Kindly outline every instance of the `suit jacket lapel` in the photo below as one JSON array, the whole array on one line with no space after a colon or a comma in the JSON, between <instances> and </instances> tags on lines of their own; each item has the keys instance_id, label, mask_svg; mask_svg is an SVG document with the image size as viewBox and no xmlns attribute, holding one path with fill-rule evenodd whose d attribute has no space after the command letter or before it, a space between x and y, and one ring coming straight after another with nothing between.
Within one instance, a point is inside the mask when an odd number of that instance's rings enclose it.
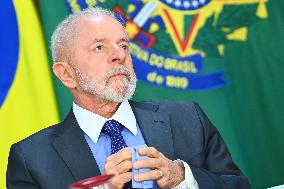
<instances>
[{"instance_id":1,"label":"suit jacket lapel","mask_svg":"<svg viewBox=\"0 0 284 189\"><path fill-rule=\"evenodd\" d=\"M147 145L155 147L158 151L162 152L167 158L171 159L175 159L174 152L172 133L170 125L169 115L165 113L157 111L159 110L159 105L155 105L148 103L142 103L130 101L130 103L142 133L144 138Z\"/></svg>"},{"instance_id":2,"label":"suit jacket lapel","mask_svg":"<svg viewBox=\"0 0 284 189\"><path fill-rule=\"evenodd\" d=\"M100 172L95 160L89 147L84 137L84 132L80 128L77 122L72 110L71 110L68 116L61 126L57 133L58 137L53 141L53 145L56 150L68 167L76 180L79 180L98 175L100 175Z\"/></svg>"}]
</instances>

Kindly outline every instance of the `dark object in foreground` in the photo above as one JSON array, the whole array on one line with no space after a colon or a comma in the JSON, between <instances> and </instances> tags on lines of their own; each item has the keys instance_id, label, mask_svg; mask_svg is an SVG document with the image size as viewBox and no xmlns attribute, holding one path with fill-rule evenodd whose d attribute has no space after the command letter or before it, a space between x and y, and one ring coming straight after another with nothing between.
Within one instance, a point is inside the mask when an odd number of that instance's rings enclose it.
<instances>
[{"instance_id":1,"label":"dark object in foreground","mask_svg":"<svg viewBox=\"0 0 284 189\"><path fill-rule=\"evenodd\" d=\"M69 187L71 189L111 189L111 185L110 187L109 182L113 175L103 175L99 176L96 176L92 177L76 182L70 184Z\"/></svg>"}]
</instances>

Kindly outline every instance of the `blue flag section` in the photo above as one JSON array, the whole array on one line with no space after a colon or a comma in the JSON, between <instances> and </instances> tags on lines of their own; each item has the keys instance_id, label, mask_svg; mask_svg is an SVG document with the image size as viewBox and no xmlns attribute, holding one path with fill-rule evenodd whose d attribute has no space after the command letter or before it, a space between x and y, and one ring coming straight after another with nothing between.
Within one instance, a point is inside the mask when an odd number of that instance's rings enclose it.
<instances>
[{"instance_id":1,"label":"blue flag section","mask_svg":"<svg viewBox=\"0 0 284 189\"><path fill-rule=\"evenodd\" d=\"M211 0L177 0L179 1L173 0L161 0L161 2L167 5L171 8L176 9L182 11L192 11L197 10L207 5Z\"/></svg>"},{"instance_id":2,"label":"blue flag section","mask_svg":"<svg viewBox=\"0 0 284 189\"><path fill-rule=\"evenodd\" d=\"M15 10L12 1L0 1L0 23L1 27L0 34L0 55L1 59L0 64L0 109L4 102L6 97L13 82L17 68L18 63L19 45L19 38L17 22Z\"/></svg>"},{"instance_id":3,"label":"blue flag section","mask_svg":"<svg viewBox=\"0 0 284 189\"><path fill-rule=\"evenodd\" d=\"M170 88L190 90L202 90L215 88L224 86L226 82L224 79L224 71L219 71L214 73L206 74L202 74L203 63L203 59L201 55L197 54L190 56L184 57L180 57L157 52L153 50L141 47L135 43L131 43L130 49L133 61L134 68L138 79L153 84L157 86L161 86Z\"/></svg>"}]
</instances>

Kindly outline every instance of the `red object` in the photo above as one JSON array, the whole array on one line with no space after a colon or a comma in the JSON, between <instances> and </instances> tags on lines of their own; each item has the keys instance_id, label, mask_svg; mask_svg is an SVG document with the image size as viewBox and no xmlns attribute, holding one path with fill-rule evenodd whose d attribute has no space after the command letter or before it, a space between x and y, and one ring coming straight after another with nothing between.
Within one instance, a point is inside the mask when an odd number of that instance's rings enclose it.
<instances>
[{"instance_id":1,"label":"red object","mask_svg":"<svg viewBox=\"0 0 284 189\"><path fill-rule=\"evenodd\" d=\"M105 184L113 175L100 175L102 176L97 176L88 178L80 181L76 182L70 184L69 187L76 188L82 188L93 187Z\"/></svg>"},{"instance_id":2,"label":"red object","mask_svg":"<svg viewBox=\"0 0 284 189\"><path fill-rule=\"evenodd\" d=\"M139 33L136 34L133 38L134 40L135 38L138 43L138 44L144 47L149 48L153 46L156 41L156 37L153 35L144 31L138 26L137 26L139 29ZM114 12L120 15L121 16L128 22L136 24L132 19L127 17L127 16L119 6L115 6L113 10L113 12ZM137 38L137 35L139 34L149 40L145 43Z\"/></svg>"}]
</instances>

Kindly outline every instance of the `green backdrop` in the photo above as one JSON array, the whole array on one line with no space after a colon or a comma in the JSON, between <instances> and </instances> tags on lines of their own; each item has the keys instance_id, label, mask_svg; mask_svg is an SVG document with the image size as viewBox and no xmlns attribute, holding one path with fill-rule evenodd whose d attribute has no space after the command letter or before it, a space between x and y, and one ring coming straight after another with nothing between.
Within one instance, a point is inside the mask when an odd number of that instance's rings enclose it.
<instances>
[{"instance_id":1,"label":"green backdrop","mask_svg":"<svg viewBox=\"0 0 284 189\"><path fill-rule=\"evenodd\" d=\"M135 100L163 99L176 100L193 100L199 103L210 119L220 131L226 142L231 152L234 159L245 174L254 188L265 188L277 185L284 184L284 130L283 126L284 120L284 43L284 0L270 0L267 4L269 18L256 23L250 27L247 42L231 42L226 45L225 53L223 57L211 57L206 60L207 69L219 67L225 68L226 79L229 83L223 88L201 91L192 91L176 90L156 87L142 81L138 82L137 90L134 97ZM63 0L41 0L39 6L48 47L49 45L50 37L57 23L63 19L67 14L66 5ZM59 83L57 79L54 79L55 87L61 118L63 119L69 110L72 102L71 94Z\"/></svg>"}]
</instances>

